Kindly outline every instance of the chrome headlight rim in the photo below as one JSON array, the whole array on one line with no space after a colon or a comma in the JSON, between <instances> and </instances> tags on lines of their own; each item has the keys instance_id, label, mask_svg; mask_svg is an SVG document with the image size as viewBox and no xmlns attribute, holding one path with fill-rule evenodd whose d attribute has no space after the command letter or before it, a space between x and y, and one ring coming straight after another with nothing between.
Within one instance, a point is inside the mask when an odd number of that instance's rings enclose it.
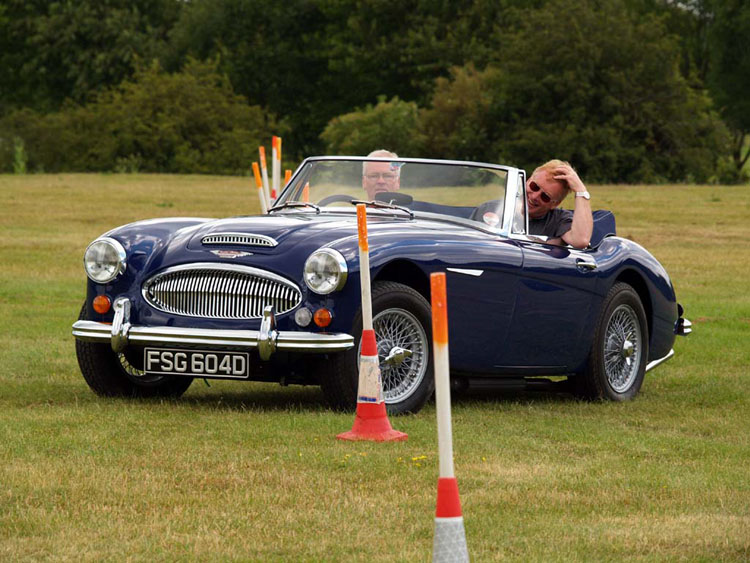
<instances>
[{"instance_id":1,"label":"chrome headlight rim","mask_svg":"<svg viewBox=\"0 0 750 563\"><path fill-rule=\"evenodd\" d=\"M90 243L87 247L83 257L84 267L88 278L95 283L104 284L109 283L125 272L127 268L126 257L126 252L123 246L116 239L109 237L100 237ZM98 279L92 275L87 266L87 257L91 248L99 244L105 244L110 246L115 252L117 256L117 264L113 273L103 278Z\"/></svg>"},{"instance_id":2,"label":"chrome headlight rim","mask_svg":"<svg viewBox=\"0 0 750 563\"><path fill-rule=\"evenodd\" d=\"M320 248L312 253L305 262L303 269L303 279L307 287L313 292L320 295L326 295L342 289L346 282L348 275L348 269L346 261L341 253L331 248ZM309 277L310 268L312 267L311 262L322 254L332 258L338 270L337 274L338 278L336 284L332 285L328 288L323 289L319 286L315 287L311 285Z\"/></svg>"}]
</instances>

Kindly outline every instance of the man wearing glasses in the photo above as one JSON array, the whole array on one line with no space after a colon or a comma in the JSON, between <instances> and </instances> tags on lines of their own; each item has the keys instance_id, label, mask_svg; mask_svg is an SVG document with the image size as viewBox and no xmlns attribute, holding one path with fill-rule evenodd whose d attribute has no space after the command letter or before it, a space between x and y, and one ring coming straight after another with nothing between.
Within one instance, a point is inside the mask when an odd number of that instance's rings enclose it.
<instances>
[{"instance_id":1,"label":"man wearing glasses","mask_svg":"<svg viewBox=\"0 0 750 563\"><path fill-rule=\"evenodd\" d=\"M400 187L400 163L392 162L365 162L363 165L363 189L366 191L368 200L374 200L377 193L398 191ZM389 151L380 149L371 152L367 157L382 158L398 158L397 154Z\"/></svg>"},{"instance_id":2,"label":"man wearing glasses","mask_svg":"<svg viewBox=\"0 0 750 563\"><path fill-rule=\"evenodd\" d=\"M568 244L579 249L588 247L592 232L593 222L590 201L590 194L576 172L569 163L559 160L551 160L536 169L527 181L526 192L528 204L529 224L530 234L547 236L549 244ZM575 192L575 206L573 211L558 208L570 191Z\"/></svg>"}]
</instances>

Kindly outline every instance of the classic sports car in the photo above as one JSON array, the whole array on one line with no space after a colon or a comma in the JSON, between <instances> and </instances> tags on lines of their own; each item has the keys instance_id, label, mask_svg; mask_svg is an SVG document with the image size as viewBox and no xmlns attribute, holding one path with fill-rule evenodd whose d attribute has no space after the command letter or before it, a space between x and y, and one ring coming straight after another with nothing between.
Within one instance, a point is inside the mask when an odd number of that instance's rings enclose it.
<instances>
[{"instance_id":1,"label":"classic sports car","mask_svg":"<svg viewBox=\"0 0 750 563\"><path fill-rule=\"evenodd\" d=\"M627 401L638 393L647 370L672 357L675 335L690 332L666 271L651 254L634 242L615 236L614 216L608 211L595 212L595 233L587 250L547 244L545 238L529 235L523 169L481 163L412 159L370 159L351 157L317 157L304 160L268 214L221 219L177 218L136 222L105 233L86 248L84 264L88 279L87 297L73 331L80 368L87 383L97 394L131 396L180 396L196 377L320 385L333 408L355 407L361 318L356 202L367 204L373 312L386 403L391 414L418 411L433 392L429 273L447 271L451 374L455 385L488 378L519 382L566 382L572 391L585 397Z\"/></svg>"}]
</instances>

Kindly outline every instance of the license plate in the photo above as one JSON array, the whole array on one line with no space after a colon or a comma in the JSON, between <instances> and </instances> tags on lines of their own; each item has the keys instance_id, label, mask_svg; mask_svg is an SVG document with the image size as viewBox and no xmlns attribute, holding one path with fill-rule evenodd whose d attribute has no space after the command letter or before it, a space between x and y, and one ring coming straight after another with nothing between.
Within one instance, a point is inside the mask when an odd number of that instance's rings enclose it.
<instances>
[{"instance_id":1,"label":"license plate","mask_svg":"<svg viewBox=\"0 0 750 563\"><path fill-rule=\"evenodd\" d=\"M231 352L177 349L145 348L144 353L144 370L146 374L161 375L176 375L218 379L249 378L249 354L241 352Z\"/></svg>"}]
</instances>

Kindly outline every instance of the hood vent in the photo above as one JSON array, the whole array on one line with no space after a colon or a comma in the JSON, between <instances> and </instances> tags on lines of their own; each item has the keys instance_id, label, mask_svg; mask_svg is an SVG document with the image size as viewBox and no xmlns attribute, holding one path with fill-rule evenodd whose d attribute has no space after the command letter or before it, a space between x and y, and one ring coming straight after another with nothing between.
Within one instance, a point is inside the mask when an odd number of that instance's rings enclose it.
<instances>
[{"instance_id":1,"label":"hood vent","mask_svg":"<svg viewBox=\"0 0 750 563\"><path fill-rule=\"evenodd\" d=\"M250 246L273 247L277 246L278 242L271 237L258 234L251 234L231 232L217 233L204 236L201 240L202 244L207 245L222 245L245 246Z\"/></svg>"}]
</instances>

